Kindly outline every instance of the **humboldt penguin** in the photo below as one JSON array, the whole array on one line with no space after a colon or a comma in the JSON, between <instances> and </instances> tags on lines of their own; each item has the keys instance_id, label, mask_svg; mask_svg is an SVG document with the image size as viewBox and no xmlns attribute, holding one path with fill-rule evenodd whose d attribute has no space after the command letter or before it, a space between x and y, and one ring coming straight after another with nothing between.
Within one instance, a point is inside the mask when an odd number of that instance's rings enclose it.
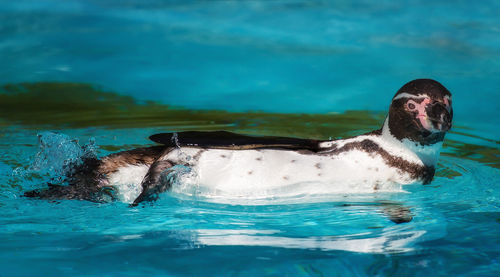
<instances>
[{"instance_id":1,"label":"humboldt penguin","mask_svg":"<svg viewBox=\"0 0 500 277\"><path fill-rule=\"evenodd\" d=\"M93 158L88 159L67 177L67 185L50 184L48 189L25 192L25 196L46 199L81 199L99 202L111 199L124 201L136 205L144 201L155 201L163 191L168 191L177 182L192 182L209 189L242 197L271 189L285 189L291 185L305 183L319 184L340 192L374 192L394 189L403 185L416 183L427 184L432 181L445 134L451 127L453 113L451 93L437 81L429 79L418 79L409 82L400 88L392 99L388 114L381 128L355 137L332 140L322 140L285 137L251 136L224 131L204 132L193 131L155 134L149 138L159 145L115 153L101 159ZM191 173L173 178L179 167L186 169Z\"/></svg>"}]
</instances>

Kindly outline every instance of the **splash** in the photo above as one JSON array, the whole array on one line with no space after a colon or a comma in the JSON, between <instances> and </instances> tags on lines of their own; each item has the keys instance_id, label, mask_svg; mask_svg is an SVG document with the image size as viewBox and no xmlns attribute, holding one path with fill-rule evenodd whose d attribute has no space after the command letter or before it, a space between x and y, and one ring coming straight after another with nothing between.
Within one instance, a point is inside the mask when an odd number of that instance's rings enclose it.
<instances>
[{"instance_id":1,"label":"splash","mask_svg":"<svg viewBox=\"0 0 500 277\"><path fill-rule=\"evenodd\" d=\"M160 182L169 186L171 186L171 192L175 194L182 194L192 196L196 196L200 194L198 180L198 176L195 171L190 167L182 165L176 165L164 171L160 179Z\"/></svg>"},{"instance_id":2,"label":"splash","mask_svg":"<svg viewBox=\"0 0 500 277\"><path fill-rule=\"evenodd\" d=\"M25 177L29 175L36 175L42 179L37 181L60 184L65 182L66 177L74 173L75 168L83 163L86 159L96 158L96 153L97 147L94 138L90 138L86 144L80 145L79 140L64 134L53 132L43 132L38 135L39 148L37 152L31 159L30 165L26 169L19 167L14 170L13 174L19 177Z\"/></svg>"}]
</instances>

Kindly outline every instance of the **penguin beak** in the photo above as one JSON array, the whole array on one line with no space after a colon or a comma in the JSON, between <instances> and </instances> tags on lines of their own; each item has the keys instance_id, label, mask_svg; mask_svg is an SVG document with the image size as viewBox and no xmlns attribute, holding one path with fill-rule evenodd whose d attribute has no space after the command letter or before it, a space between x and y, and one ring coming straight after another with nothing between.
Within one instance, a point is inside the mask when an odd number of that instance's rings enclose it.
<instances>
[{"instance_id":1,"label":"penguin beak","mask_svg":"<svg viewBox=\"0 0 500 277\"><path fill-rule=\"evenodd\" d=\"M427 115L427 119L434 132L447 132L451 128L452 124L452 116L453 112L450 106L442 102L436 101L428 104L425 109Z\"/></svg>"}]
</instances>

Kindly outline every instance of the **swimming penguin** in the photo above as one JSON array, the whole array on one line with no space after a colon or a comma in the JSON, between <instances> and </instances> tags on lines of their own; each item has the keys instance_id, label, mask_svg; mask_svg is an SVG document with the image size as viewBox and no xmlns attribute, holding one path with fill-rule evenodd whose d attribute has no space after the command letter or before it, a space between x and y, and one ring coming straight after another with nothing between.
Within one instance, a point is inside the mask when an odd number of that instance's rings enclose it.
<instances>
[{"instance_id":1,"label":"swimming penguin","mask_svg":"<svg viewBox=\"0 0 500 277\"><path fill-rule=\"evenodd\" d=\"M110 198L119 199L116 192L122 190L124 185L135 185L138 189L134 197L124 200L136 205L144 201L155 201L162 192L169 190L174 182L173 178L164 178L181 165L195 173L187 177L208 188L244 196L260 189L281 188L300 183L314 182L340 187L344 190L377 191L412 183L429 184L433 178L436 165L445 134L451 127L453 111L450 92L438 82L430 79L417 79L406 84L398 90L392 100L388 114L381 129L351 138L335 140L320 140L283 137L248 136L224 131L164 133L152 135L150 139L160 145L115 153L101 159L89 158L68 176L66 186L50 184L48 189L26 192L25 196L46 199L81 199L100 202Z\"/></svg>"}]
</instances>

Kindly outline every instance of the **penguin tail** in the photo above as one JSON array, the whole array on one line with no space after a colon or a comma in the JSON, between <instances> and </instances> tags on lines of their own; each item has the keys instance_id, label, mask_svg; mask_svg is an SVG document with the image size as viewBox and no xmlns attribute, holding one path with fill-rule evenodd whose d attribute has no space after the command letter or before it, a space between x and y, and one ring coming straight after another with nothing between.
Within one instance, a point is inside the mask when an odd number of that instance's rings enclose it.
<instances>
[{"instance_id":1,"label":"penguin tail","mask_svg":"<svg viewBox=\"0 0 500 277\"><path fill-rule=\"evenodd\" d=\"M23 196L31 198L35 198L49 200L77 199L81 199L82 194L77 191L74 186L70 185L59 185L48 183L48 188L42 189L38 189L30 191L24 192Z\"/></svg>"},{"instance_id":2,"label":"penguin tail","mask_svg":"<svg viewBox=\"0 0 500 277\"><path fill-rule=\"evenodd\" d=\"M99 187L97 179L97 168L100 162L98 159L86 159L82 165L76 167L72 170L70 175L66 177L66 182L69 184L57 184L47 183L47 187L24 192L24 197L48 200L85 200L95 202L106 202L113 199L113 192L108 189Z\"/></svg>"}]
</instances>

